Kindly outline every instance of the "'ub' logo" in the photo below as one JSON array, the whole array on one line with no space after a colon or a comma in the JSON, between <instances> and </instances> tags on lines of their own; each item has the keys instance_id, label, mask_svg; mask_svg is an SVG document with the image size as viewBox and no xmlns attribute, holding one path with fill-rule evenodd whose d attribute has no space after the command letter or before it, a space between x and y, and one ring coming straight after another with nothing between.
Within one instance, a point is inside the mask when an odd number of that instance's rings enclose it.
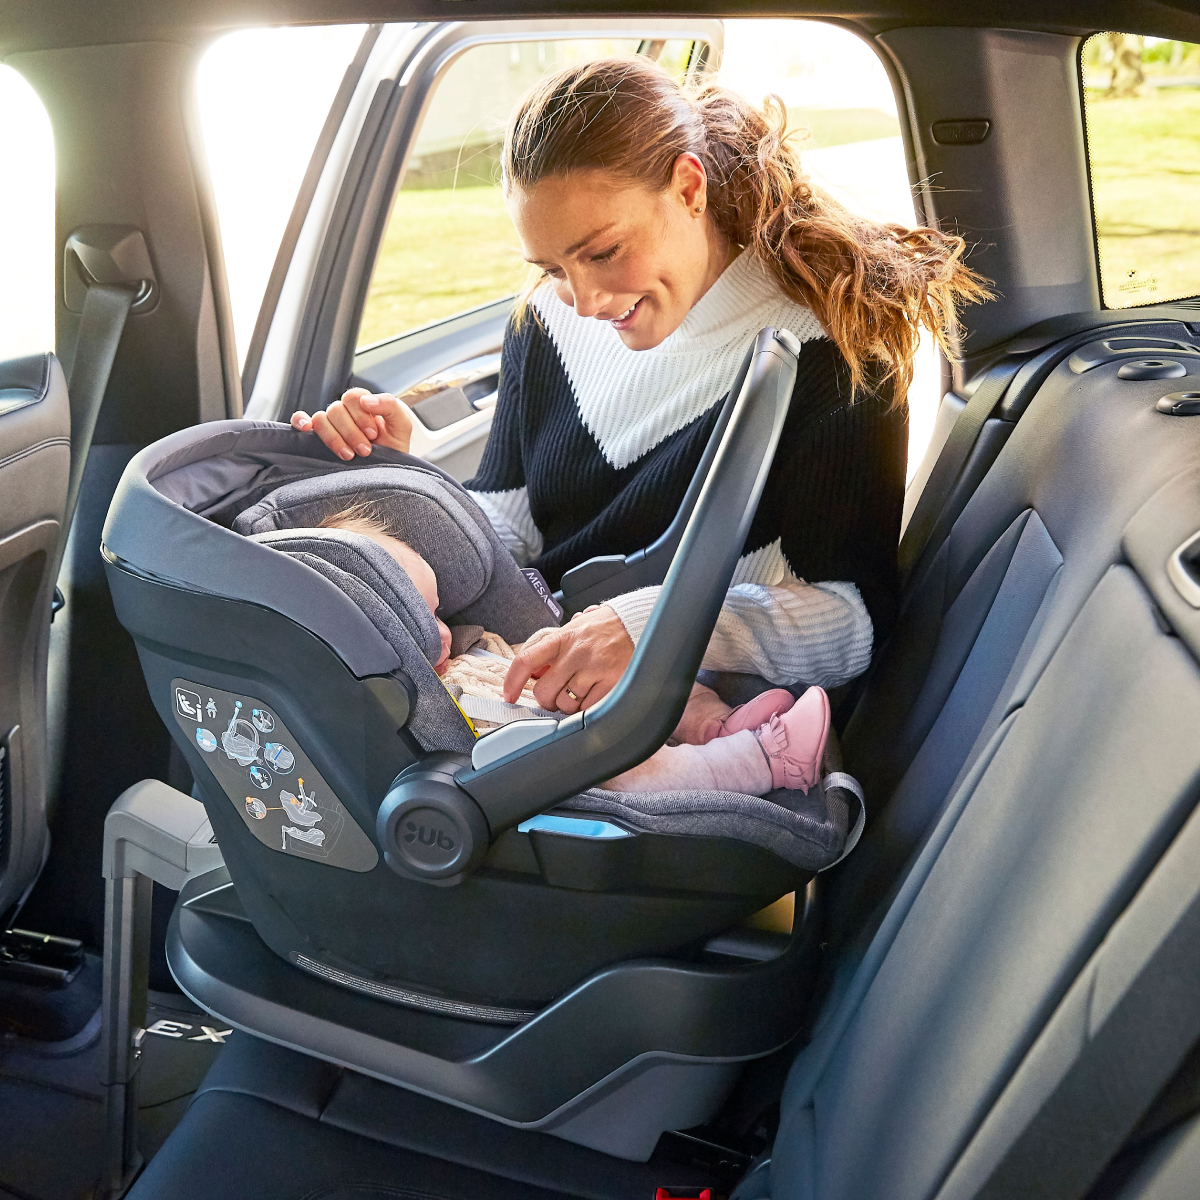
<instances>
[{"instance_id":1,"label":"'ub' logo","mask_svg":"<svg viewBox=\"0 0 1200 1200\"><path fill-rule=\"evenodd\" d=\"M436 846L443 850L448 851L454 849L455 843L446 833L438 830L428 829L423 825L419 825L407 821L406 826L408 831L404 836L403 840L407 843L417 842L430 847Z\"/></svg>"}]
</instances>

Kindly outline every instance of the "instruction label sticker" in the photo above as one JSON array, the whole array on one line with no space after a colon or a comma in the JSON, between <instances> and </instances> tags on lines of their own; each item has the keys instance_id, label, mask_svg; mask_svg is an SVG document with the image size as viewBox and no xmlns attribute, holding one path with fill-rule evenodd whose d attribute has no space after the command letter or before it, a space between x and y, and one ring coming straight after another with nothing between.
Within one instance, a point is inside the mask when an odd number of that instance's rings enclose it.
<instances>
[{"instance_id":1,"label":"instruction label sticker","mask_svg":"<svg viewBox=\"0 0 1200 1200\"><path fill-rule=\"evenodd\" d=\"M275 712L255 698L203 686L183 679L172 681L173 711L181 729L202 754L204 761L252 834L262 843L277 852L359 872L371 871L378 863L377 848L342 805Z\"/></svg>"}]
</instances>

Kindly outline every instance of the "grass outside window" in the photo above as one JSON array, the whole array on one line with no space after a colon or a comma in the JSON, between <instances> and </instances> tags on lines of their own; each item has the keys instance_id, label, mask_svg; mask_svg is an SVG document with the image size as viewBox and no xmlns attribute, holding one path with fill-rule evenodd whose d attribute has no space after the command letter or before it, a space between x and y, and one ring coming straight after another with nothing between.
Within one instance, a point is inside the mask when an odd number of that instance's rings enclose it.
<instances>
[{"instance_id":1,"label":"grass outside window","mask_svg":"<svg viewBox=\"0 0 1200 1200\"><path fill-rule=\"evenodd\" d=\"M1145 47L1142 39L1122 38L1131 76L1127 87L1119 88L1110 83L1113 35L1095 35L1084 52L1085 103L1093 201L1104 305L1121 308L1189 297L1200 294L1200 47L1185 43L1159 43Z\"/></svg>"},{"instance_id":2,"label":"grass outside window","mask_svg":"<svg viewBox=\"0 0 1200 1200\"><path fill-rule=\"evenodd\" d=\"M516 234L506 211L500 187L399 190L372 278L358 340L360 348L511 294L521 287L527 271Z\"/></svg>"}]
</instances>

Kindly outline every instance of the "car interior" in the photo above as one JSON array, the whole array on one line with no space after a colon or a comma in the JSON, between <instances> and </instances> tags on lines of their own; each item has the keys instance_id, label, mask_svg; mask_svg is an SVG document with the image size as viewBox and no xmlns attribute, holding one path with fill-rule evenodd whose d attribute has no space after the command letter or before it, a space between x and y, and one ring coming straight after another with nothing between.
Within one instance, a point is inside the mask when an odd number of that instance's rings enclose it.
<instances>
[{"instance_id":1,"label":"car interior","mask_svg":"<svg viewBox=\"0 0 1200 1200\"><path fill-rule=\"evenodd\" d=\"M574 5L508 0L199 0L0 2L0 260L20 288L29 247L45 246L43 301L9 289L0 331L0 1196L21 1200L369 1200L673 1200L1181 1200L1200 1191L1200 89L1200 2L1045 1ZM804 348L789 330L764 328L746 353L678 513L658 541L568 570L556 594L521 570L464 490L487 445L519 275L497 180L503 124L524 90L558 64L616 53L647 55L682 79L776 84L810 134L800 159L931 226L961 235L995 298L963 311L952 357L928 344L911 402L898 617L861 678L837 689L824 781L802 799L698 790L638 795L597 789L665 744L683 714L776 452ZM485 625L513 642L627 590L663 586L621 683L587 712L516 720L482 736L429 664L440 635L414 584L381 548L319 520L377 488L402 497L406 539L435 566L449 624ZM344 463L288 418L327 406L351 385L396 394L414 418L413 447ZM733 704L771 686L755 675L713 682Z\"/></svg>"}]
</instances>

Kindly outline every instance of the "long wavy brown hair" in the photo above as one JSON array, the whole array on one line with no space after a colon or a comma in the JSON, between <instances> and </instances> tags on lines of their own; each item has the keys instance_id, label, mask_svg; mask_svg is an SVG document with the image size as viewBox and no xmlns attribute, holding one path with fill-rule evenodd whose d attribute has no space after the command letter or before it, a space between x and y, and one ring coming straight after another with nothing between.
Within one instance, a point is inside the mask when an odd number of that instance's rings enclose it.
<instances>
[{"instance_id":1,"label":"long wavy brown hair","mask_svg":"<svg viewBox=\"0 0 1200 1200\"><path fill-rule=\"evenodd\" d=\"M647 58L608 58L564 68L547 76L526 95L509 123L502 156L503 187L529 189L543 179L596 168L661 191L668 187L678 155L693 153L706 168L708 209L722 234L766 265L788 297L811 308L846 359L854 392L868 383L873 391L892 381L893 404L905 402L922 325L954 356L960 305L990 298L987 282L964 264L964 239L930 228L878 222L857 216L806 178L787 125L786 107L777 96L768 97L761 111L736 94L713 83L682 85ZM522 296L517 319L533 289L545 276L538 274Z\"/></svg>"}]
</instances>

